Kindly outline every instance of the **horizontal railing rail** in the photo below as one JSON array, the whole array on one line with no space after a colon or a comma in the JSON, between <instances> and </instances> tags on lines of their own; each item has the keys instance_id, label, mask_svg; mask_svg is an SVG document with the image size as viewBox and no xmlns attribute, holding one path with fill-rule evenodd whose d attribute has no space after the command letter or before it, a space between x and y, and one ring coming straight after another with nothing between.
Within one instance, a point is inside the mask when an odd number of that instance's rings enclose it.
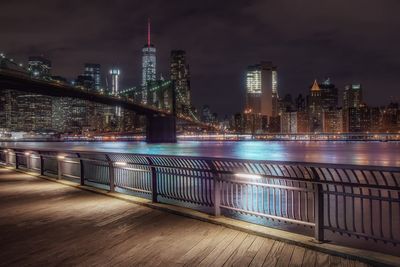
<instances>
[{"instance_id":1,"label":"horizontal railing rail","mask_svg":"<svg viewBox=\"0 0 400 267\"><path fill-rule=\"evenodd\" d=\"M328 233L351 238L368 240L396 245L400 244L400 167L390 167L328 164L230 159L136 154L108 152L42 150L0 148L0 162L7 165L39 172L43 175L55 175L57 179L72 179L83 185L101 186L113 191L133 194L151 199L152 201L184 206L219 215L229 216L234 218L260 222L264 220L273 226L285 229L281 224L301 226L314 232L314 238L319 241L326 241Z\"/></svg>"}]
</instances>

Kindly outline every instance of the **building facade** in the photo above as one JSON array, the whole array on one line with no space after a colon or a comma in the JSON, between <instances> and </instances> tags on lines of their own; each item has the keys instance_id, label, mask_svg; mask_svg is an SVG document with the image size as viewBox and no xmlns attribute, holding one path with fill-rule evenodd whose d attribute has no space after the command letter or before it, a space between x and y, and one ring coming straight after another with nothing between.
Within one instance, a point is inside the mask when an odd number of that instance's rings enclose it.
<instances>
[{"instance_id":1,"label":"building facade","mask_svg":"<svg viewBox=\"0 0 400 267\"><path fill-rule=\"evenodd\" d=\"M190 77L189 66L186 62L186 52L182 50L171 50L170 69L170 73L171 81L173 81L175 87L176 103L176 111L181 114L188 114L191 108L191 100Z\"/></svg>"},{"instance_id":2,"label":"building facade","mask_svg":"<svg viewBox=\"0 0 400 267\"><path fill-rule=\"evenodd\" d=\"M85 63L84 68L84 75L87 76L91 77L93 81L93 88L94 88L96 92L101 92L102 87L101 78L101 66L100 64L90 63Z\"/></svg>"},{"instance_id":3,"label":"building facade","mask_svg":"<svg viewBox=\"0 0 400 267\"><path fill-rule=\"evenodd\" d=\"M273 65L272 62L261 62L260 64L248 66L246 74L246 110L254 114L258 114L270 117L277 116L278 112L278 90L277 73L276 66Z\"/></svg>"}]
</instances>

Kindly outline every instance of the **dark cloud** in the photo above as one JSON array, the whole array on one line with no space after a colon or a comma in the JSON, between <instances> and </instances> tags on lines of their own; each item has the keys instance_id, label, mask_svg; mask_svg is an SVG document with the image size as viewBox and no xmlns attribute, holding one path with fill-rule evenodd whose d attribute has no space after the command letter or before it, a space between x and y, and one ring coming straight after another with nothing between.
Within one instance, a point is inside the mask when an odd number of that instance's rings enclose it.
<instances>
[{"instance_id":1,"label":"dark cloud","mask_svg":"<svg viewBox=\"0 0 400 267\"><path fill-rule=\"evenodd\" d=\"M400 71L400 36L397 31L400 26L400 18L397 13L400 8L400 1L394 0L344 1L297 0L221 1L166 1L158 0L136 1L121 0L107 1L68 1L54 0L20 1L8 1L1 4L0 29L1 35L0 50L24 62L29 55L42 54L52 59L55 73L72 78L80 73L84 62L97 62L102 64L105 72L110 66L119 66L122 71L123 86L128 86L140 83L141 49L145 41L146 21L148 16L152 17L153 39L157 49L158 73L168 76L169 53L171 49L183 49L187 51L192 77L193 102L198 106L207 103L221 115L240 111L244 102L244 71L247 65L256 63L262 60L271 60L279 67L280 94L291 93L305 93L313 79L328 76L342 89L346 83L359 82L364 85L367 101L374 106L388 102L390 96L400 97L397 79Z\"/></svg>"}]
</instances>

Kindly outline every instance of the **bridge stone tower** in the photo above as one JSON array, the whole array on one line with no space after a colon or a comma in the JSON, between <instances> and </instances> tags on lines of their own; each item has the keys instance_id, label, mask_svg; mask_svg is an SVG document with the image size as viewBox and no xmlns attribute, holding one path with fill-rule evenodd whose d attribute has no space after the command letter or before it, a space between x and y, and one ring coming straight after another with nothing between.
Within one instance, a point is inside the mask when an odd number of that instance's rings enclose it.
<instances>
[{"instance_id":1,"label":"bridge stone tower","mask_svg":"<svg viewBox=\"0 0 400 267\"><path fill-rule=\"evenodd\" d=\"M176 107L176 86L175 81L172 81L172 114L170 115L158 114L148 115L147 118L146 137L146 141L150 143L177 143L176 132L176 114L177 116Z\"/></svg>"}]
</instances>

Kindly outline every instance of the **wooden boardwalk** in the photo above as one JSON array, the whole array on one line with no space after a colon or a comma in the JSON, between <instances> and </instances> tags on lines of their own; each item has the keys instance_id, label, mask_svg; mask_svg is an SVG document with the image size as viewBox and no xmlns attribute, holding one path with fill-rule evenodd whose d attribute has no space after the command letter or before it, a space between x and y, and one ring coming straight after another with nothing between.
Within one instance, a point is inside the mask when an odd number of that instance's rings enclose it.
<instances>
[{"instance_id":1,"label":"wooden boardwalk","mask_svg":"<svg viewBox=\"0 0 400 267\"><path fill-rule=\"evenodd\" d=\"M61 265L104 266L231 266L368 266L362 263L333 256L242 232L153 209L41 179L6 169L0 168L0 266L57 266Z\"/></svg>"}]
</instances>

